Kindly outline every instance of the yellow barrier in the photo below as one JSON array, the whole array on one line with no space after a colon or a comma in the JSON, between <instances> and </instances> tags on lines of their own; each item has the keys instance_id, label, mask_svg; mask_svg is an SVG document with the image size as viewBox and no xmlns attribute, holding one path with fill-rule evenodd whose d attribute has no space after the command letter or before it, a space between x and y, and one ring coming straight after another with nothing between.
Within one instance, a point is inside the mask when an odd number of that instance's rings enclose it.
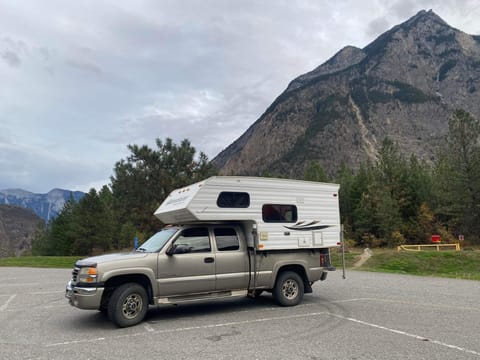
<instances>
[{"instance_id":1,"label":"yellow barrier","mask_svg":"<svg viewBox=\"0 0 480 360\"><path fill-rule=\"evenodd\" d=\"M446 248L443 250L452 250L459 251L461 250L459 242L454 244L432 244L410 245L401 245L396 248L398 252L402 250L407 251L417 251L428 250L433 247L437 250L435 251L440 251L441 248ZM447 249L449 248L455 248L453 249Z\"/></svg>"}]
</instances>

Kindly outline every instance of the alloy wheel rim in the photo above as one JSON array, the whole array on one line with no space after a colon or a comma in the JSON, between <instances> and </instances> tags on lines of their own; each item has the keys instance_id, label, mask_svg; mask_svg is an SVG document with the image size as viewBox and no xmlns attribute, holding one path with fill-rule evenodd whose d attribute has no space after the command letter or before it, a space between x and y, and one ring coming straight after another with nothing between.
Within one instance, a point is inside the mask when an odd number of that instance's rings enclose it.
<instances>
[{"instance_id":1,"label":"alloy wheel rim","mask_svg":"<svg viewBox=\"0 0 480 360\"><path fill-rule=\"evenodd\" d=\"M136 317L142 310L143 306L143 302L141 296L138 294L131 294L126 297L122 307L122 311L124 316L129 319L132 319Z\"/></svg>"},{"instance_id":2,"label":"alloy wheel rim","mask_svg":"<svg viewBox=\"0 0 480 360\"><path fill-rule=\"evenodd\" d=\"M287 279L289 280L285 281L282 287L282 291L284 296L288 299L293 299L297 296L298 292L298 286L297 282L291 279Z\"/></svg>"}]
</instances>

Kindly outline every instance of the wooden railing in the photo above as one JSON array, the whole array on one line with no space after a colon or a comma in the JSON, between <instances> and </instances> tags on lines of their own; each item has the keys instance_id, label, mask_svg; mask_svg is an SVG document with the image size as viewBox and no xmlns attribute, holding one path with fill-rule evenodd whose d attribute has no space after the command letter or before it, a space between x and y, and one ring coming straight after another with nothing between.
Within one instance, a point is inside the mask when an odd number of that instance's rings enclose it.
<instances>
[{"instance_id":1,"label":"wooden railing","mask_svg":"<svg viewBox=\"0 0 480 360\"><path fill-rule=\"evenodd\" d=\"M397 251L415 251L432 250L432 248L437 251L446 250L452 250L459 251L461 250L460 245L459 243L456 243L452 244L432 244L410 245L401 245L397 247Z\"/></svg>"}]
</instances>

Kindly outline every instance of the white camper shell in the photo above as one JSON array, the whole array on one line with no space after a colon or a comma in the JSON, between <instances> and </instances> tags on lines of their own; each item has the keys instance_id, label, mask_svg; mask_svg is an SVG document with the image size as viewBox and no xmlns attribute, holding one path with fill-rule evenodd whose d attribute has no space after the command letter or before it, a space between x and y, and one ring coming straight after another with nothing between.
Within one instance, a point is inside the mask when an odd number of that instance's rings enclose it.
<instances>
[{"instance_id":1,"label":"white camper shell","mask_svg":"<svg viewBox=\"0 0 480 360\"><path fill-rule=\"evenodd\" d=\"M165 224L183 224L203 222L219 222L230 221L241 222L245 227L248 238L248 245L260 251L269 250L320 248L337 247L340 242L340 221L338 191L340 185L306 181L270 178L226 176L216 176L180 189L174 190L155 212L155 216Z\"/></svg>"}]
</instances>

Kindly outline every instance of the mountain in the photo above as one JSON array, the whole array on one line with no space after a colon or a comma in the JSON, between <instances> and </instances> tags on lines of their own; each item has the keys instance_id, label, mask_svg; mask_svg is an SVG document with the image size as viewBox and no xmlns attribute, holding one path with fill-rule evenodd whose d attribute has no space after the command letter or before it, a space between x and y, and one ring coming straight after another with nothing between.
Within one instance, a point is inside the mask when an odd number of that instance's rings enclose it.
<instances>
[{"instance_id":1,"label":"mountain","mask_svg":"<svg viewBox=\"0 0 480 360\"><path fill-rule=\"evenodd\" d=\"M462 108L478 118L480 113L480 36L473 36L451 27L431 10L420 12L405 22L392 28L362 49L350 46L343 48L326 62L312 71L293 80L286 89L251 127L233 143L212 160L222 174L255 175L270 173L293 177L301 177L310 161L318 161L330 175L334 175L342 162L356 169L367 160L375 160L383 140L387 137L398 143L400 150L409 155L413 153L428 161L434 160L436 150L448 128L448 119L454 109Z\"/></svg>"},{"instance_id":2,"label":"mountain","mask_svg":"<svg viewBox=\"0 0 480 360\"><path fill-rule=\"evenodd\" d=\"M46 222L57 216L61 211L66 201L72 197L75 201L78 201L86 194L79 191L73 191L58 189L54 189L46 194L37 194L19 189L9 189L7 190L0 190L0 204L14 205L30 209Z\"/></svg>"},{"instance_id":3,"label":"mountain","mask_svg":"<svg viewBox=\"0 0 480 360\"><path fill-rule=\"evenodd\" d=\"M31 243L36 231L42 226L46 226L42 219L31 210L16 206L8 205L0 205L0 257L14 256L18 256L31 250Z\"/></svg>"}]
</instances>

